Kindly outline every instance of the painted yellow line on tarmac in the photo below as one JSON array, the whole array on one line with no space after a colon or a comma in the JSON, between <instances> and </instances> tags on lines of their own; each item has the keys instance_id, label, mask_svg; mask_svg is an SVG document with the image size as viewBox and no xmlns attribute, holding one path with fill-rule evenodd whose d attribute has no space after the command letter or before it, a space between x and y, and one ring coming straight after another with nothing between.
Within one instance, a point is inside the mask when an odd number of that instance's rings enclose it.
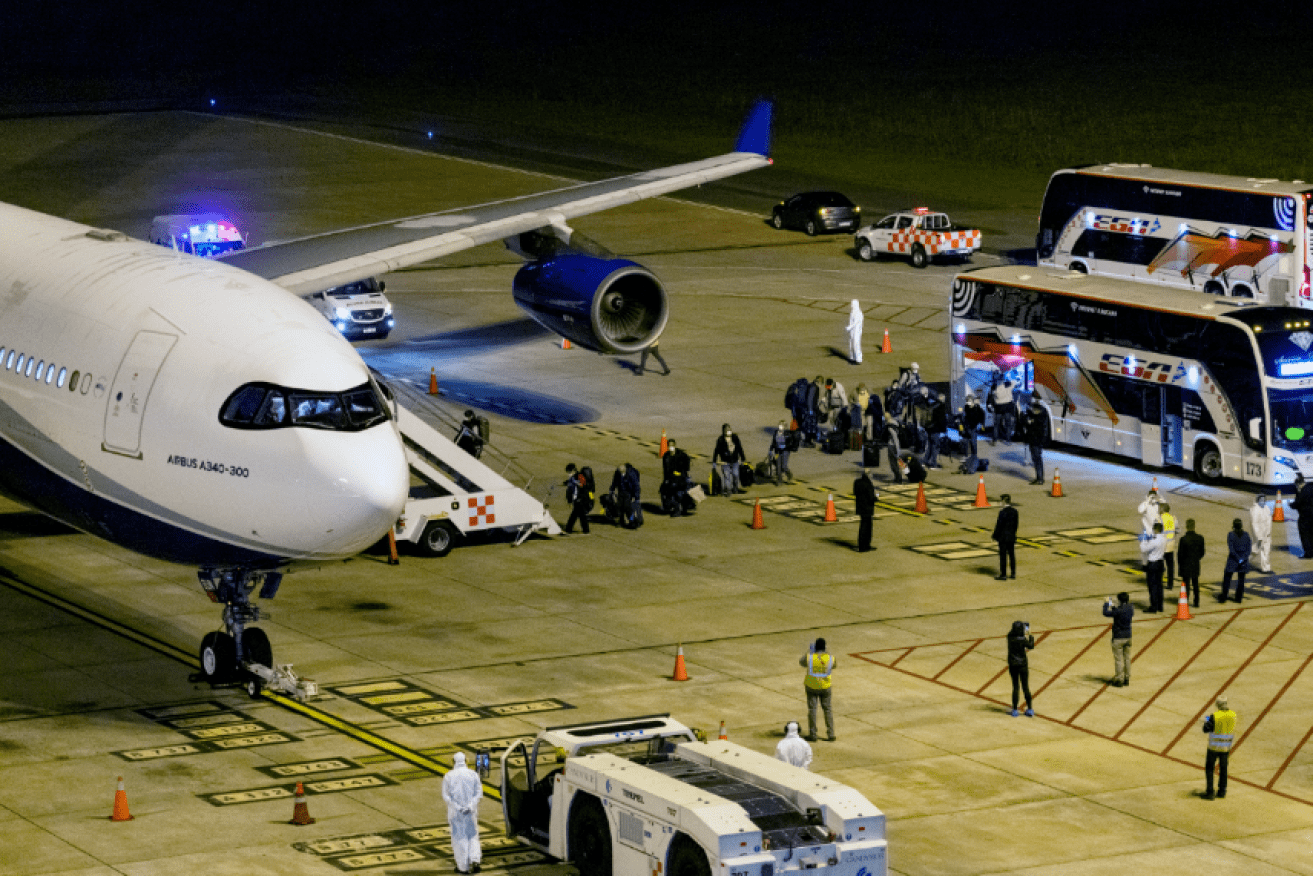
<instances>
[{"instance_id":1,"label":"painted yellow line on tarmac","mask_svg":"<svg viewBox=\"0 0 1313 876\"><path fill-rule=\"evenodd\" d=\"M200 669L198 656L167 642L104 616L94 611L4 573L0 573L0 583L35 600L54 607L105 630L116 634L194 669ZM450 766L315 707L283 695L265 690L260 693L263 698L290 711L295 712L347 736L441 777L451 770ZM501 801L500 788L484 783L484 795Z\"/></svg>"}]
</instances>

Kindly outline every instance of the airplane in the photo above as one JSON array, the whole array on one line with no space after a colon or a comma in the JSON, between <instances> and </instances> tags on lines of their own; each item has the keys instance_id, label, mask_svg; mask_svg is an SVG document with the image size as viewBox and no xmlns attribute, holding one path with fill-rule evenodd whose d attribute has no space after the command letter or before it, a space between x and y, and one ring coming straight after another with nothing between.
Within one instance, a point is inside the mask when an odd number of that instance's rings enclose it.
<instances>
[{"instance_id":1,"label":"airplane","mask_svg":"<svg viewBox=\"0 0 1313 876\"><path fill-rule=\"evenodd\" d=\"M0 203L0 493L79 530L147 556L195 567L206 595L223 606L223 631L206 634L200 649L201 677L213 683L247 680L253 695L274 661L252 594L273 599L287 570L352 556L383 538L402 512L410 481L403 446L385 395L356 350L300 295L364 279L499 239L528 260L512 284L515 302L541 324L584 348L611 354L636 353L658 340L667 320L667 296L654 274L632 261L601 256L572 243L568 220L769 165L771 105L762 101L751 109L732 152L711 158L523 197L340 230L206 259L23 208Z\"/></svg>"}]
</instances>

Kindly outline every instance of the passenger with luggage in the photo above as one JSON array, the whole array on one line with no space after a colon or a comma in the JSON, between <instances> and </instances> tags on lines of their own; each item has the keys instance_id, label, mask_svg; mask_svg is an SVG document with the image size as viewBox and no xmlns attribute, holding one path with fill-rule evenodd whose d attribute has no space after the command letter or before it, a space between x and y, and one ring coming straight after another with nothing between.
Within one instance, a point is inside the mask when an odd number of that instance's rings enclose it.
<instances>
[{"instance_id":1,"label":"passenger with luggage","mask_svg":"<svg viewBox=\"0 0 1313 876\"><path fill-rule=\"evenodd\" d=\"M929 403L927 423L927 447L924 458L924 462L927 468L940 468L938 457L941 445L948 430L946 397L942 393L929 395Z\"/></svg>"},{"instance_id":2,"label":"passenger with luggage","mask_svg":"<svg viewBox=\"0 0 1313 876\"><path fill-rule=\"evenodd\" d=\"M785 476L792 482L793 476L788 462L791 453L798 449L799 438L797 434L789 430L782 420L777 426L775 433L771 437L767 452L768 475L773 476L776 486L780 485Z\"/></svg>"},{"instance_id":3,"label":"passenger with luggage","mask_svg":"<svg viewBox=\"0 0 1313 876\"><path fill-rule=\"evenodd\" d=\"M566 465L567 478L564 483L566 490L566 498L571 506L571 512L563 531L568 534L572 533L575 523L579 522L582 534L590 533L588 515L594 506L595 498L595 485L590 467L577 468L574 463Z\"/></svg>"},{"instance_id":4,"label":"passenger with luggage","mask_svg":"<svg viewBox=\"0 0 1313 876\"><path fill-rule=\"evenodd\" d=\"M457 446L476 458L480 457L483 451L486 438L486 433L482 424L486 421L476 415L473 410L465 410L464 418L459 427L455 439Z\"/></svg>"},{"instance_id":5,"label":"passenger with luggage","mask_svg":"<svg viewBox=\"0 0 1313 876\"><path fill-rule=\"evenodd\" d=\"M676 442L672 439L667 442L668 450L662 459L663 469L663 479L660 489L663 510L672 517L681 516L692 512L696 508L696 503L689 494L692 485L689 473L690 463L687 453L677 447Z\"/></svg>"},{"instance_id":6,"label":"passenger with luggage","mask_svg":"<svg viewBox=\"0 0 1313 876\"><path fill-rule=\"evenodd\" d=\"M602 498L604 506L608 506L607 511L608 518L624 528L635 529L643 524L641 501L641 480L639 472L628 462L616 469L608 495Z\"/></svg>"},{"instance_id":7,"label":"passenger with luggage","mask_svg":"<svg viewBox=\"0 0 1313 876\"><path fill-rule=\"evenodd\" d=\"M974 394L968 393L962 415L962 434L967 443L967 457L974 457L978 456L977 436L985 421L985 411L979 404Z\"/></svg>"},{"instance_id":8,"label":"passenger with luggage","mask_svg":"<svg viewBox=\"0 0 1313 876\"><path fill-rule=\"evenodd\" d=\"M834 428L840 412L846 410L849 404L847 394L842 384L832 379L825 379L823 402L821 407L825 417L824 424L830 428Z\"/></svg>"},{"instance_id":9,"label":"passenger with luggage","mask_svg":"<svg viewBox=\"0 0 1313 876\"><path fill-rule=\"evenodd\" d=\"M1010 444L1012 438L1017 416L1017 407L1013 394L1011 380L1005 380L994 386L989 397L989 401L994 415L992 445L1001 439L1006 444Z\"/></svg>"},{"instance_id":10,"label":"passenger with luggage","mask_svg":"<svg viewBox=\"0 0 1313 876\"><path fill-rule=\"evenodd\" d=\"M740 468L746 458L739 436L735 435L729 424L722 424L722 432L715 445L711 462L719 468L721 494L727 496L737 493L744 493L740 479Z\"/></svg>"},{"instance_id":11,"label":"passenger with luggage","mask_svg":"<svg viewBox=\"0 0 1313 876\"><path fill-rule=\"evenodd\" d=\"M804 415L800 422L807 446L813 446L819 439L820 425L822 418L821 406L823 394L825 390L824 378L819 375L808 385L804 401Z\"/></svg>"}]
</instances>

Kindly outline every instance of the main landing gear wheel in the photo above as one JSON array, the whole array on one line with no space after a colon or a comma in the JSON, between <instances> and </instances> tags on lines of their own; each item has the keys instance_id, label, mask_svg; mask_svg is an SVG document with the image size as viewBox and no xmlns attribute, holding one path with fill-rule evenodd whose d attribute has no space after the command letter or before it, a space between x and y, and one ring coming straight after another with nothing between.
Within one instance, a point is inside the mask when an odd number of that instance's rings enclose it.
<instances>
[{"instance_id":1,"label":"main landing gear wheel","mask_svg":"<svg viewBox=\"0 0 1313 876\"><path fill-rule=\"evenodd\" d=\"M236 667L236 642L230 634L219 632L210 632L203 639L199 654L202 679L211 683L222 683L230 678Z\"/></svg>"}]
</instances>

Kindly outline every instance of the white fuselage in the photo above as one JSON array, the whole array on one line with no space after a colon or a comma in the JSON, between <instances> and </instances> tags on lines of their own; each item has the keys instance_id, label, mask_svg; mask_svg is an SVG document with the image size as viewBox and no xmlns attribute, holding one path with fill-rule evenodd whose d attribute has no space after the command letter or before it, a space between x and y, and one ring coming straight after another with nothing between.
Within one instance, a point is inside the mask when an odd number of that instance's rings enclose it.
<instances>
[{"instance_id":1,"label":"white fuselage","mask_svg":"<svg viewBox=\"0 0 1313 876\"><path fill-rule=\"evenodd\" d=\"M369 383L367 367L352 348L307 302L271 283L236 268L115 235L97 235L90 227L0 203L0 489L16 499L90 533L149 555L205 567L270 567L291 561L349 557L384 535L403 509L409 480L402 445L391 419L360 431L335 431L295 426L269 430L231 428L219 421L224 402L240 385L262 383L319 392L343 391Z\"/></svg>"}]
</instances>

